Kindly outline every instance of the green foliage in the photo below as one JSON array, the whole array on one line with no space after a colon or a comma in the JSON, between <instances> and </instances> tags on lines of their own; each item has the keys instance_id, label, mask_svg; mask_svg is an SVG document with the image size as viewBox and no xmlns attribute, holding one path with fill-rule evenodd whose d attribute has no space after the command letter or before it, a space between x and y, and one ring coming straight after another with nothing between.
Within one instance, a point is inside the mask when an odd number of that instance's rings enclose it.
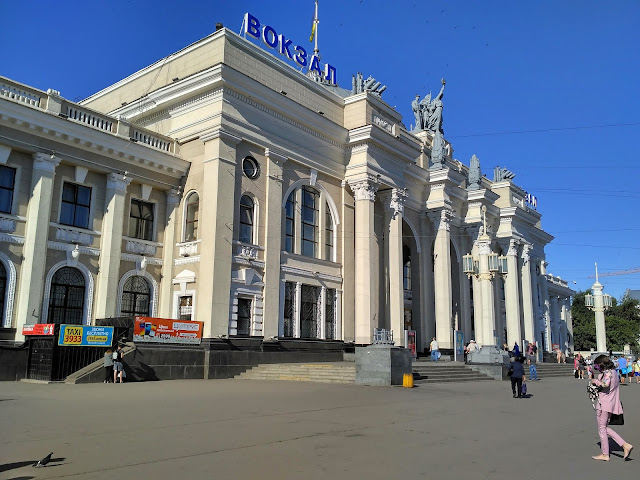
<instances>
[{"instance_id":1,"label":"green foliage","mask_svg":"<svg viewBox=\"0 0 640 480\"><path fill-rule=\"evenodd\" d=\"M625 297L620 301L613 299L613 306L605 312L605 319L607 342L607 347L611 350L623 350L625 343L637 350L640 339L640 301ZM574 345L576 350L588 350L596 347L595 322L595 314L585 306L585 296L590 291L576 292L571 309L574 333Z\"/></svg>"}]
</instances>

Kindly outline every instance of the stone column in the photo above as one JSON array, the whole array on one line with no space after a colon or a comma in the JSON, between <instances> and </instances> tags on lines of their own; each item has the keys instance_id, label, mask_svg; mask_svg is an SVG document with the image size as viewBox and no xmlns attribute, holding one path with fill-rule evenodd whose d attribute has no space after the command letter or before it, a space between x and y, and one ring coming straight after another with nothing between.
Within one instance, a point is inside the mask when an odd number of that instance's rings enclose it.
<instances>
[{"instance_id":1,"label":"stone column","mask_svg":"<svg viewBox=\"0 0 640 480\"><path fill-rule=\"evenodd\" d=\"M491 252L491 241L486 235L482 235L477 241L477 248L479 259L479 279L481 310L481 321L480 325L476 325L476 336L480 332L480 339L478 343L482 346L495 346L495 316L494 286L489 269L489 255Z\"/></svg>"},{"instance_id":2,"label":"stone column","mask_svg":"<svg viewBox=\"0 0 640 480\"><path fill-rule=\"evenodd\" d=\"M558 313L558 296L554 294L549 298L550 304L550 321L552 336L551 334L552 343L557 343L562 349L562 343L560 340L560 321Z\"/></svg>"},{"instance_id":3,"label":"stone column","mask_svg":"<svg viewBox=\"0 0 640 480\"><path fill-rule=\"evenodd\" d=\"M45 280L47 257L47 245L55 170L61 159L55 156L36 152L33 156L33 168L31 182L31 197L28 205L25 235L22 253L23 259L19 273L19 289L17 302L16 329L16 338L22 339L22 327L26 324L34 324L40 322Z\"/></svg>"},{"instance_id":4,"label":"stone column","mask_svg":"<svg viewBox=\"0 0 640 480\"><path fill-rule=\"evenodd\" d=\"M162 279L160 284L159 301L159 310L158 315L162 318L172 318L173 284L173 272L175 249L175 241L177 221L177 208L180 203L180 191L176 189L172 189L166 192L167 197L166 216L166 224L163 241L164 244L163 251Z\"/></svg>"},{"instance_id":5,"label":"stone column","mask_svg":"<svg viewBox=\"0 0 640 480\"><path fill-rule=\"evenodd\" d=\"M527 243L523 243L522 252L521 256L522 262L520 273L522 292L522 302L524 330L524 338L531 343L537 342L535 325L537 316L534 309L534 299L538 295L534 295L533 288L533 281L531 273L531 264L530 253L533 245Z\"/></svg>"},{"instance_id":6,"label":"stone column","mask_svg":"<svg viewBox=\"0 0 640 480\"><path fill-rule=\"evenodd\" d=\"M320 316L319 320L321 324L320 327L320 334L319 339L326 339L326 317L327 313L326 294L327 288L322 285L320 295Z\"/></svg>"},{"instance_id":7,"label":"stone column","mask_svg":"<svg viewBox=\"0 0 640 480\"><path fill-rule=\"evenodd\" d=\"M376 305L377 295L373 273L373 262L378 260L373 258L374 226L374 202L378 184L372 177L360 180L349 181L349 186L354 193L355 201L355 344L371 344L373 329L376 325L374 317L378 314Z\"/></svg>"},{"instance_id":8,"label":"stone column","mask_svg":"<svg viewBox=\"0 0 640 480\"><path fill-rule=\"evenodd\" d=\"M565 316L567 328L567 331L570 336L568 339L568 348L573 352L575 351L574 338L572 319L571 304L571 297L567 297L565 300L565 306L566 312Z\"/></svg>"},{"instance_id":9,"label":"stone column","mask_svg":"<svg viewBox=\"0 0 640 480\"><path fill-rule=\"evenodd\" d=\"M596 334L597 352L607 352L605 321L604 311L605 313L603 290L604 286L596 278L596 282L592 285L595 317Z\"/></svg>"},{"instance_id":10,"label":"stone column","mask_svg":"<svg viewBox=\"0 0 640 480\"><path fill-rule=\"evenodd\" d=\"M340 304L339 312L341 316L341 339L346 342L355 342L355 283L357 275L355 268L355 247L354 243L355 221L355 208L353 196L345 181L341 183L341 224L338 226L339 230L339 237L342 248L338 251L341 255L337 257L337 261L342 263L343 289L340 296L344 299Z\"/></svg>"},{"instance_id":11,"label":"stone column","mask_svg":"<svg viewBox=\"0 0 640 480\"><path fill-rule=\"evenodd\" d=\"M560 313L559 317L560 321L559 336L560 334L560 344L563 352L566 354L568 353L568 345L567 334L568 330L567 325L567 316L566 299L559 296L559 304L558 306Z\"/></svg>"},{"instance_id":12,"label":"stone column","mask_svg":"<svg viewBox=\"0 0 640 480\"><path fill-rule=\"evenodd\" d=\"M421 252L419 257L420 265L420 312L421 334L419 346L423 351L428 346L435 333L434 289L433 262L431 251L432 239L428 215L422 215L421 220L421 238L417 241L421 241Z\"/></svg>"},{"instance_id":13,"label":"stone column","mask_svg":"<svg viewBox=\"0 0 640 480\"><path fill-rule=\"evenodd\" d=\"M99 262L99 272L97 276L95 307L95 318L104 318L117 316L116 308L120 275L120 267L122 247L122 240L126 207L125 203L127 186L131 183L131 178L121 174L113 173L107 176L105 208L105 213L103 217L101 244L101 252Z\"/></svg>"},{"instance_id":14,"label":"stone column","mask_svg":"<svg viewBox=\"0 0 640 480\"><path fill-rule=\"evenodd\" d=\"M336 301L335 324L335 340L342 340L344 337L343 331L342 310L342 290L338 289L336 291Z\"/></svg>"},{"instance_id":15,"label":"stone column","mask_svg":"<svg viewBox=\"0 0 640 480\"><path fill-rule=\"evenodd\" d=\"M515 239L510 239L508 243L503 250L507 250L507 266L508 272L505 279L505 299L507 338L507 344L511 347L517 342L522 348L522 335L520 321L520 299L519 282L518 259L518 248L519 242Z\"/></svg>"},{"instance_id":16,"label":"stone column","mask_svg":"<svg viewBox=\"0 0 640 480\"><path fill-rule=\"evenodd\" d=\"M452 210L446 209L442 209L429 215L437 233L436 232L434 255L435 253L435 268L434 275L435 289L436 335L439 346L443 348L453 348L453 342L451 326L452 316L452 291L450 245L450 223L453 216Z\"/></svg>"},{"instance_id":17,"label":"stone column","mask_svg":"<svg viewBox=\"0 0 640 480\"><path fill-rule=\"evenodd\" d=\"M207 220L201 222L201 235L200 272L198 282L197 315L198 319L205 322L203 336L211 338L229 334L230 316L230 296L233 243L233 231L235 207L236 167L236 145L242 140L221 130L217 130L200 138L204 143L204 156L202 174L204 188L201 199L201 211L207 212Z\"/></svg>"},{"instance_id":18,"label":"stone column","mask_svg":"<svg viewBox=\"0 0 640 480\"><path fill-rule=\"evenodd\" d=\"M406 189L394 189L384 192L382 197L386 210L387 229L385 254L388 283L387 287L389 296L388 307L390 328L394 333L394 341L396 346L404 346L404 297L403 274L403 252L402 231L404 202L407 196Z\"/></svg>"},{"instance_id":19,"label":"stone column","mask_svg":"<svg viewBox=\"0 0 640 480\"><path fill-rule=\"evenodd\" d=\"M265 154L267 161L266 196L266 205L263 211L265 218L265 241L264 296L264 317L263 334L265 338L278 335L278 329L281 307L279 302L281 255L282 246L283 196L282 179L283 166L287 158L266 148Z\"/></svg>"},{"instance_id":20,"label":"stone column","mask_svg":"<svg viewBox=\"0 0 640 480\"><path fill-rule=\"evenodd\" d=\"M550 302L546 274L546 266L548 265L543 258L540 262L540 277L539 275L542 301L542 316L544 324L545 338L547 345L547 351L552 352L552 334L551 321Z\"/></svg>"}]
</instances>

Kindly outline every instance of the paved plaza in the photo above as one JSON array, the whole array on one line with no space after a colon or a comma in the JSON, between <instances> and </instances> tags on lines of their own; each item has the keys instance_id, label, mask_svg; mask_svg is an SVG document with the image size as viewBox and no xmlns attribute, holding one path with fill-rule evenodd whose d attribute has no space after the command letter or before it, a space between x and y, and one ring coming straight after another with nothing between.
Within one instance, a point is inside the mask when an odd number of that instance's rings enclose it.
<instances>
[{"instance_id":1,"label":"paved plaza","mask_svg":"<svg viewBox=\"0 0 640 480\"><path fill-rule=\"evenodd\" d=\"M616 428L626 440L638 446L626 463L615 449L609 463L592 461L590 456L599 453L594 412L585 392L586 382L568 378L551 378L529 384L531 398L513 399L507 382L482 382L424 385L413 389L308 383L230 380L154 382L118 385L91 384L87 385L0 383L0 479L80 478L97 479L306 479L472 478L477 479L593 479L635 477L640 463L640 385L623 386L626 426ZM27 465L54 451L51 466L37 469Z\"/></svg>"}]
</instances>

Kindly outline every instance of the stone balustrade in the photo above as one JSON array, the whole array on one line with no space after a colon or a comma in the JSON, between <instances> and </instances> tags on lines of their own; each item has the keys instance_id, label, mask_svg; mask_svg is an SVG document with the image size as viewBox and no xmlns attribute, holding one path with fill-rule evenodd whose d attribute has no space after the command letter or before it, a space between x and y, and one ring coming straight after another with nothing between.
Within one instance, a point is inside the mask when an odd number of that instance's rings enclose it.
<instances>
[{"instance_id":1,"label":"stone balustrade","mask_svg":"<svg viewBox=\"0 0 640 480\"><path fill-rule=\"evenodd\" d=\"M54 115L58 115L70 121L83 124L112 134L121 136L154 149L173 154L178 154L178 145L174 139L145 129L141 127L133 127L125 120L105 115L63 98L55 90L41 91L0 76L0 99L4 99L25 104Z\"/></svg>"},{"instance_id":2,"label":"stone balustrade","mask_svg":"<svg viewBox=\"0 0 640 480\"><path fill-rule=\"evenodd\" d=\"M10 99L22 103L37 107L40 107L41 99L46 94L37 90L10 80L0 77L0 97Z\"/></svg>"},{"instance_id":3,"label":"stone balustrade","mask_svg":"<svg viewBox=\"0 0 640 480\"><path fill-rule=\"evenodd\" d=\"M107 132L114 133L114 119L109 117L79 106L65 100L63 103L63 110L69 120L76 121Z\"/></svg>"}]
</instances>

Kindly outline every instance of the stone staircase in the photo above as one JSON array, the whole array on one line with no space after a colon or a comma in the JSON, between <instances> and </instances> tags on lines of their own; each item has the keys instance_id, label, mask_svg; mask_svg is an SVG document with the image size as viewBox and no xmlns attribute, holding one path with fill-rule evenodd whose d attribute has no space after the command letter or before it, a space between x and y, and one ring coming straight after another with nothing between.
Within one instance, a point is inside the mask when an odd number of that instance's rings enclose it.
<instances>
[{"instance_id":1,"label":"stone staircase","mask_svg":"<svg viewBox=\"0 0 640 480\"><path fill-rule=\"evenodd\" d=\"M416 385L432 383L456 383L474 381L485 381L493 379L481 373L473 371L470 367L461 362L443 362L417 361L413 363L414 383Z\"/></svg>"},{"instance_id":2,"label":"stone staircase","mask_svg":"<svg viewBox=\"0 0 640 480\"><path fill-rule=\"evenodd\" d=\"M278 380L329 383L355 384L356 372L355 363L351 362L336 362L334 363L315 363L299 364L295 363L273 364L262 364L254 367L233 378L244 380Z\"/></svg>"},{"instance_id":3,"label":"stone staircase","mask_svg":"<svg viewBox=\"0 0 640 480\"><path fill-rule=\"evenodd\" d=\"M552 377L559 377L574 378L574 372L573 363L537 363L537 374L539 379L542 379ZM525 364L525 371L528 380L529 377L529 369ZM585 369L585 379L587 375L587 373Z\"/></svg>"},{"instance_id":4,"label":"stone staircase","mask_svg":"<svg viewBox=\"0 0 640 480\"><path fill-rule=\"evenodd\" d=\"M311 363L301 364L295 363L273 364L263 364L253 367L234 378L244 380L271 380L294 381L329 383L354 384L356 375L355 362L335 362L333 363ZM474 371L469 367L460 362L440 362L436 363L416 361L413 366L414 384L441 383L453 383L473 381L482 381L493 380L489 377Z\"/></svg>"}]
</instances>

